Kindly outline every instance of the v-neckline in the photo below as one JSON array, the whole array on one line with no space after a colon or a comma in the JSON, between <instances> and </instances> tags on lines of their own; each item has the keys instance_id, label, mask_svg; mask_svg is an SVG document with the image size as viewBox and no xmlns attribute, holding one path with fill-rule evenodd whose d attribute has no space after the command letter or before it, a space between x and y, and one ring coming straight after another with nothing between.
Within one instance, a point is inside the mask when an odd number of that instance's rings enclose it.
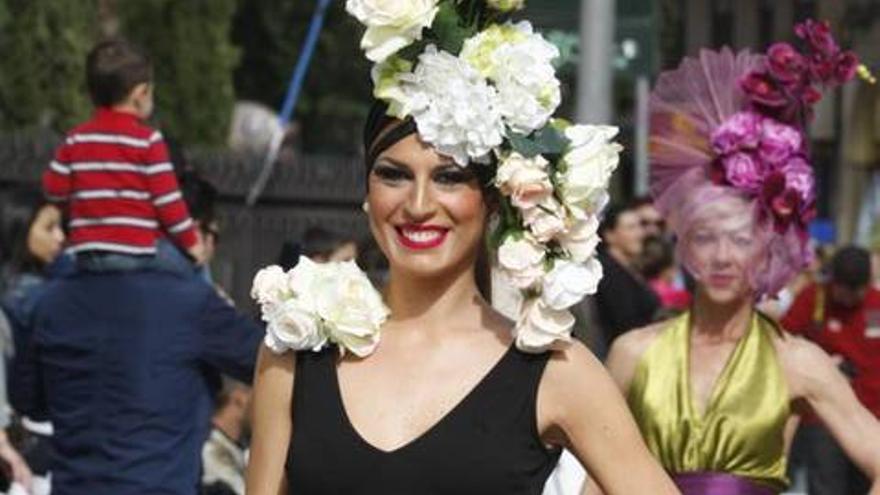
<instances>
[{"instance_id":1,"label":"v-neckline","mask_svg":"<svg viewBox=\"0 0 880 495\"><path fill-rule=\"evenodd\" d=\"M702 422L706 421L712 413L723 395L733 369L741 354L746 341L750 337L755 325L754 318L757 316L753 313L749 319L749 325L746 331L739 339L728 357L722 370L712 385L712 389L701 411L697 406L692 385L691 368L692 335L693 329L691 321L692 314L688 318L685 337L684 386L687 397L687 404L691 412L691 416Z\"/></svg>"},{"instance_id":2,"label":"v-neckline","mask_svg":"<svg viewBox=\"0 0 880 495\"><path fill-rule=\"evenodd\" d=\"M437 420L421 433L397 447L387 450L381 448L373 444L364 437L353 423L346 407L339 378L337 363L332 364L333 383L335 391L337 404L340 409L344 426L355 439L359 443L368 449L380 455L388 456L401 453L414 447L431 437L442 425L451 420L468 402L472 401L477 394L499 371L515 352L515 344L511 344L501 356L461 399Z\"/></svg>"}]
</instances>

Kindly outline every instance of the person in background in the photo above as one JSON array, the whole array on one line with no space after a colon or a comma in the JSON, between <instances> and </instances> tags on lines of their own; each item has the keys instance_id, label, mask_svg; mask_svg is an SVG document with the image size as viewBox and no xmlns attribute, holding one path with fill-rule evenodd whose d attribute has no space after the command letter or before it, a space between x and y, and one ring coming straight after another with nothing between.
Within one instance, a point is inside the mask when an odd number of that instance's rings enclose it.
<instances>
[{"instance_id":1,"label":"person in background","mask_svg":"<svg viewBox=\"0 0 880 495\"><path fill-rule=\"evenodd\" d=\"M598 230L603 242L600 246L599 259L603 267L604 276L600 282L595 297L596 307L604 334L604 343L608 348L616 337L632 329L651 323L655 318L660 307L660 301L638 271L638 263L643 251L644 232L638 212L630 205L609 207Z\"/></svg>"},{"instance_id":2,"label":"person in background","mask_svg":"<svg viewBox=\"0 0 880 495\"><path fill-rule=\"evenodd\" d=\"M678 271L675 258L675 250L672 242L663 237L651 236L646 239L644 243L641 265L641 273L659 298L663 309L670 315L687 310L691 302L691 296L688 291L677 287L675 282Z\"/></svg>"},{"instance_id":3,"label":"person in background","mask_svg":"<svg viewBox=\"0 0 880 495\"><path fill-rule=\"evenodd\" d=\"M656 207L653 200L649 194L635 199L633 202L633 208L636 212L638 216L646 238L655 237L665 237L667 233L666 223L661 214Z\"/></svg>"},{"instance_id":4,"label":"person in background","mask_svg":"<svg viewBox=\"0 0 880 495\"><path fill-rule=\"evenodd\" d=\"M61 252L65 238L60 210L45 201L38 189L25 188L12 192L3 206L1 247L4 275L4 288L0 304L8 320L10 331L8 338L3 339L3 356L12 362L0 364L4 377L0 380L0 409L0 425L3 431L0 441L0 457L11 466L13 479L29 485L47 486L49 446L48 438L53 430L51 424L38 416L21 418L22 428L20 445L25 462L5 439L5 429L10 426L9 398L15 404L17 388L28 385L20 372L20 361L16 358L30 339L33 332L34 309L39 298L45 290L47 280L64 274L72 269L72 262ZM38 477L33 484L28 465ZM6 387L8 383L10 387L8 398Z\"/></svg>"},{"instance_id":5,"label":"person in background","mask_svg":"<svg viewBox=\"0 0 880 495\"><path fill-rule=\"evenodd\" d=\"M198 263L203 262L204 254L186 204L183 199L162 135L144 123L153 111L153 67L147 57L127 42L115 39L97 43L86 59L87 86L96 110L92 119L72 129L55 155L43 177L43 188L46 196L64 208L69 218L69 251L75 253L81 268L94 271L135 270L161 263L162 255L156 256L166 238Z\"/></svg>"},{"instance_id":6,"label":"person in background","mask_svg":"<svg viewBox=\"0 0 880 495\"><path fill-rule=\"evenodd\" d=\"M871 284L871 254L866 250L853 246L841 248L833 257L830 264L830 279L827 283L815 282L807 286L797 297L791 308L782 320L783 327L789 331L813 341L834 357L842 371L849 376L854 390L861 403L876 416L880 418L880 291ZM800 453L807 468L810 495L853 494L866 494L870 486L867 479L849 459L827 429L818 422L815 417L809 416L799 432Z\"/></svg>"},{"instance_id":7,"label":"person in background","mask_svg":"<svg viewBox=\"0 0 880 495\"><path fill-rule=\"evenodd\" d=\"M204 495L244 495L245 485L245 474L247 461L246 444L250 434L250 388L242 383L231 379L226 379L216 402L216 407L212 420L212 431L202 450L202 459L203 465L202 482Z\"/></svg>"},{"instance_id":8,"label":"person in background","mask_svg":"<svg viewBox=\"0 0 880 495\"><path fill-rule=\"evenodd\" d=\"M317 263L337 262L350 261L357 259L359 252L358 245L355 240L343 236L335 232L319 226L314 226L307 229L304 233L300 244L288 241L284 243L279 254L278 263L283 269L288 270L296 266L300 256L304 256Z\"/></svg>"}]
</instances>

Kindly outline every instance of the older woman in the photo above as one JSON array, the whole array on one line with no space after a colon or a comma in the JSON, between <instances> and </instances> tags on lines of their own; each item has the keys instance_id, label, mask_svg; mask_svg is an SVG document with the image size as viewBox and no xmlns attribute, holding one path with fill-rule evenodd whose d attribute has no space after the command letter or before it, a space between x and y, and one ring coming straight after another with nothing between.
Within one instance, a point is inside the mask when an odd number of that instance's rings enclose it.
<instances>
[{"instance_id":1,"label":"older woman","mask_svg":"<svg viewBox=\"0 0 880 495\"><path fill-rule=\"evenodd\" d=\"M387 4L350 0L347 9L369 28L363 44L376 66L377 94L385 103L375 105L365 133L368 191L364 206L373 236L390 264L390 276L382 298L391 315L352 325L352 319L372 314L380 304L361 304L363 288L353 281L345 287L351 303L335 311L330 300L341 297L326 280L338 269L351 275L352 265L327 268L301 259L289 281L274 286L269 280L283 275L277 270L261 272L254 286L269 324L269 339L259 361L255 387L254 436L247 483L249 494L309 493L386 494L540 493L564 446L573 452L610 494L674 493L674 487L647 451L616 387L601 365L582 345L568 343L573 318L566 310L594 287L593 256L597 208L576 207L574 198L553 187L549 174L566 149L571 163L593 156L602 171L618 156L607 129L573 127L565 135L548 121L559 93L550 62L556 51L526 24L495 24L517 3L416 1ZM492 240L500 265L527 298L514 325L494 311L478 287L490 216L499 216ZM523 87L517 100L503 99L514 82L490 68L520 71L510 76L535 76L541 96ZM473 30L448 38L450 23ZM411 26L397 37L385 37L403 26ZM496 65L500 56L511 56L509 65ZM415 45L394 57L401 43ZM325 281L301 289L311 278ZM329 340L338 345L314 352ZM322 321L314 326L313 305ZM413 63L406 53L421 53ZM566 193L577 192L572 179Z\"/></svg>"},{"instance_id":2,"label":"older woman","mask_svg":"<svg viewBox=\"0 0 880 495\"><path fill-rule=\"evenodd\" d=\"M689 313L625 335L613 346L607 366L625 394L648 445L685 495L722 494L778 494L786 488L786 455L801 414L810 408L825 422L849 455L875 483L871 493L880 493L880 424L858 401L833 360L815 345L789 335L754 308L757 300L782 288L810 259L805 228L814 206L813 181L803 129L817 98L814 87L845 82L855 74L855 56L839 49L824 24L809 21L796 29L810 51L803 55L787 44L775 44L766 56L703 51L698 59L686 59L677 70L662 75L652 97L652 187L660 208L673 225L684 264L697 281L696 295Z\"/></svg>"}]
</instances>

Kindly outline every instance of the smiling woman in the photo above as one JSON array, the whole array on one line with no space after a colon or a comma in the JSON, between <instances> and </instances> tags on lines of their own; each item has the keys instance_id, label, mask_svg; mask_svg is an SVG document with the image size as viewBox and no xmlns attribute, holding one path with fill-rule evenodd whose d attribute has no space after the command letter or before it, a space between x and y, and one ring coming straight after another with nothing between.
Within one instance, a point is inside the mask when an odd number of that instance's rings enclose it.
<instances>
[{"instance_id":1,"label":"smiling woman","mask_svg":"<svg viewBox=\"0 0 880 495\"><path fill-rule=\"evenodd\" d=\"M616 130L607 127L579 126L549 119L558 104L559 89L550 64L556 50L527 24L496 23L522 2L492 2L453 0L402 2L394 0L348 0L349 11L368 27L363 46L375 62L376 98L364 135L368 188L365 206L372 234L389 262L390 276L381 298L390 311L377 328L339 328L337 318L304 321L319 338L306 346L273 346L261 353L255 386L254 439L248 477L248 493L256 495L299 494L485 494L528 495L540 493L564 446L573 452L609 494L674 493L673 485L647 451L618 391L601 365L582 345L570 341L573 318L567 310L593 289L600 275L595 270L596 227L620 148L611 142ZM262 272L255 286L272 334L278 319L306 314L301 307L281 308L271 300L276 287L290 297L281 306L320 297L313 306L327 306L326 293L302 294L307 271L287 274L277 269ZM492 258L527 299L516 322L508 321L494 310L478 289L478 262L489 244ZM376 337L367 351L346 344L341 334ZM350 305L350 313L380 313ZM422 20L438 27L421 31ZM338 346L311 351L329 341Z\"/></svg>"}]
</instances>

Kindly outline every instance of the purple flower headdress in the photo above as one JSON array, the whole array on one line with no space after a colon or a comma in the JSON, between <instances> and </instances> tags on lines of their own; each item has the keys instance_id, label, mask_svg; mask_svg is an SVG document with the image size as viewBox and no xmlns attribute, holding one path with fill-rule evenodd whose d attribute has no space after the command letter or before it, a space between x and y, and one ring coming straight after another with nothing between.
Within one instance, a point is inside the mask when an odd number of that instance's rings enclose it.
<instances>
[{"instance_id":1,"label":"purple flower headdress","mask_svg":"<svg viewBox=\"0 0 880 495\"><path fill-rule=\"evenodd\" d=\"M734 54L728 47L718 51L703 50L697 58L685 58L677 69L662 73L651 96L651 190L661 211L668 215L674 227L682 234L695 208L694 200L711 201L713 195L705 192L732 190L754 204L760 227L766 232L768 241L767 262L753 277L758 295L775 294L809 259L807 225L815 216L815 185L805 128L813 115L812 107L821 99L822 91L850 81L861 70L855 53L842 50L832 35L828 23L809 20L794 28L802 50L788 43L776 43L763 55L744 51Z\"/></svg>"}]
</instances>

